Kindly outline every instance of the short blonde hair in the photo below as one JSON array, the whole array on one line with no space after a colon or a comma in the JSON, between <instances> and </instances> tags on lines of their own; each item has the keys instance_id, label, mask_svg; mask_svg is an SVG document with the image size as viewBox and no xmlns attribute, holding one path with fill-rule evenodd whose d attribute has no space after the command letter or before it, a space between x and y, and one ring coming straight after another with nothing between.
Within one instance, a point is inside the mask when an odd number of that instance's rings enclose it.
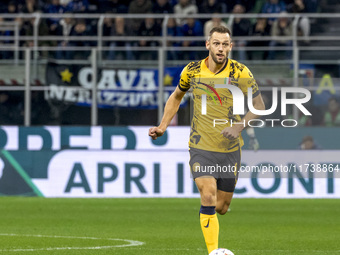
<instances>
[{"instance_id":1,"label":"short blonde hair","mask_svg":"<svg viewBox=\"0 0 340 255\"><path fill-rule=\"evenodd\" d=\"M231 38L231 33L230 29L224 26L220 25L220 26L213 27L210 31L209 34L208 39L209 41L211 37L214 32L221 33L228 33Z\"/></svg>"}]
</instances>

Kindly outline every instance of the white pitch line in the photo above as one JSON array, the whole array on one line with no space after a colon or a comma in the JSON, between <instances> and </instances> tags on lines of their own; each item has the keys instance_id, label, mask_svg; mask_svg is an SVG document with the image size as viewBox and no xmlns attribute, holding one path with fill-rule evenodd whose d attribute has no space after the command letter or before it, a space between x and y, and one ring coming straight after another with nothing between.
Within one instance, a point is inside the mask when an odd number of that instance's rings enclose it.
<instances>
[{"instance_id":1,"label":"white pitch line","mask_svg":"<svg viewBox=\"0 0 340 255\"><path fill-rule=\"evenodd\" d=\"M296 252L309 252L326 254L330 254L334 255L334 253L340 253L340 250L336 251L326 250L241 250L239 249L234 251L239 252L263 252L268 253L277 252L286 254L293 251ZM189 248L148 248L136 247L132 247L131 250L148 250L167 251L193 251L195 250L200 251L204 251L207 249L203 248L195 248L197 249Z\"/></svg>"},{"instance_id":2,"label":"white pitch line","mask_svg":"<svg viewBox=\"0 0 340 255\"><path fill-rule=\"evenodd\" d=\"M36 235L22 234L18 234L0 233L0 236L19 236L26 237L47 238L55 238L76 239L98 240L120 241L123 242L127 242L127 244L116 245L106 246L82 247L55 247L37 248L25 249L21 248L15 249L4 249L0 250L0 252L19 252L40 251L65 250L97 250L101 249L120 248L136 246L144 245L146 243L140 241L124 239L114 238L109 238L87 237L67 236L45 235Z\"/></svg>"},{"instance_id":3,"label":"white pitch line","mask_svg":"<svg viewBox=\"0 0 340 255\"><path fill-rule=\"evenodd\" d=\"M0 250L0 252L18 252L41 251L64 250L81 250L85 249L92 250L105 249L116 248L133 247L131 249L138 250L148 250L169 251L173 251L178 250L185 251L198 250L196 251L206 250L198 248L196 249L182 248L148 248L134 247L132 246L140 246L146 244L143 242L133 240L113 238L84 237L71 236L41 235L16 234L6 234L0 233L0 236L22 236L26 237L49 238L56 238L77 239L100 240L118 241L127 242L129 243L127 244L108 246L82 247L52 247L29 249L6 249ZM294 252L308 252L328 254L340 253L340 250L335 251L321 250L294 250ZM236 250L239 252L241 251L246 252L272 252L269 250ZM274 250L272 251L283 253L290 252L290 250Z\"/></svg>"}]
</instances>

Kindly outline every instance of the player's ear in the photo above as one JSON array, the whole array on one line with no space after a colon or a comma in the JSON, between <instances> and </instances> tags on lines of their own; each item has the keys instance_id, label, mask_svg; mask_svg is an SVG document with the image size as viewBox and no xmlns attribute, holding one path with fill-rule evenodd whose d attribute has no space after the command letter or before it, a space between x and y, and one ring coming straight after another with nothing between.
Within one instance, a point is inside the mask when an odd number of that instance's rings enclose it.
<instances>
[{"instance_id":1,"label":"player's ear","mask_svg":"<svg viewBox=\"0 0 340 255\"><path fill-rule=\"evenodd\" d=\"M210 50L210 44L209 40L206 40L205 45L207 50Z\"/></svg>"}]
</instances>

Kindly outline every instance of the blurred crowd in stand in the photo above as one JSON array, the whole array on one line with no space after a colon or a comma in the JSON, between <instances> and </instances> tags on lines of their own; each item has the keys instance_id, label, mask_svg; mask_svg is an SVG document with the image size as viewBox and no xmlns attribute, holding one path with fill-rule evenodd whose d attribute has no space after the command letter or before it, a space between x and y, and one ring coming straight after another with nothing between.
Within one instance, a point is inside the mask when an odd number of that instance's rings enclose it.
<instances>
[{"instance_id":1,"label":"blurred crowd in stand","mask_svg":"<svg viewBox=\"0 0 340 255\"><path fill-rule=\"evenodd\" d=\"M231 29L234 37L251 35L256 36L292 36L292 20L286 17L285 13L309 13L318 11L318 0L230 0L226 1L218 0L75 0L2 0L0 13L46 13L51 14L66 13L70 14L83 13L128 14L183 14L185 18L170 19L168 23L167 34L174 37L179 36L206 36L211 28L219 24L226 26L229 19L218 18L215 14L232 13L236 14L249 13L278 13L280 18L266 18L251 19L235 18ZM162 36L162 19L147 18L143 19L125 19L118 15L112 18L105 18L102 32L104 37L111 36ZM85 19L68 17L63 19L55 18L41 19L39 26L39 35L80 36L98 35L97 26L98 19ZM247 59L259 58L264 59L273 59L277 58L274 46L292 46L292 41L285 39L277 39L268 41L257 41L235 40L234 45L237 59L241 61ZM118 58L129 59L154 59L156 54L152 51L138 52L127 51L123 52L115 50L116 47L124 47L128 49L132 46L152 47L160 45L159 40L139 40L135 41L117 40L105 40L103 46L111 48L106 55L108 59L113 60ZM59 59L88 58L89 50L78 53L74 51L66 51L67 47L78 46L96 46L97 40L64 40L53 40L39 41L39 46L58 46L59 50L52 56ZM29 36L33 35L34 18L25 19L19 18L0 18L0 22L8 22L16 20L20 25L20 35ZM300 43L309 44L307 37L310 32L310 20L306 17L302 16L299 21L298 30L299 35L307 38ZM179 54L174 51L169 51L168 56L171 60L182 59L199 59L203 54L199 52L188 51L184 54ZM205 42L192 40L194 41L174 41L168 42L168 46L202 46ZM270 47L271 51L245 51L244 46L259 46ZM193 18L191 14L201 14L213 14L213 19ZM13 57L11 52L2 51L0 57L5 60ZM14 35L14 30L9 31L1 31L1 36ZM28 41L21 41L21 46L32 46L33 40ZM291 59L291 52L288 47L283 56ZM13 44L13 40L2 40L2 44Z\"/></svg>"},{"instance_id":2,"label":"blurred crowd in stand","mask_svg":"<svg viewBox=\"0 0 340 255\"><path fill-rule=\"evenodd\" d=\"M292 59L292 40L280 36L293 36L293 20L287 17L286 13L309 13L318 12L319 5L318 0L202 0L46 0L2 0L0 8L0 26L15 21L19 24L19 33L23 36L33 36L35 18L7 17L1 14L37 13L58 14L65 13L71 16L62 18L43 18L39 21L39 36L59 36L60 40L38 40L38 46L55 46L58 50L49 52L41 51L39 56L60 59L87 59L90 53L89 49L81 51L66 50L70 47L87 46L96 46L97 26L98 19L72 17L73 14L88 13L114 14L116 16L104 18L102 29L103 38L111 36L122 37L122 40L104 40L103 45L108 49L103 55L106 60L149 60L157 58L157 52L148 50L140 51L130 51L130 47L140 47L153 49L161 43L155 38L147 41L147 37L158 37L162 35L162 20L149 17L142 19L131 19L123 18L121 14L184 14L183 18L169 18L167 25L167 34L171 37L187 37L203 36L207 37L212 27L219 25L227 26L229 19L219 18L218 14L267 13L278 13L278 18L254 18L250 19L235 17L231 26L234 46L233 58L239 61L258 59ZM328 102L328 106L323 109L310 105L313 117L299 115L299 125L304 126L316 125L327 126L340 126L340 106L338 97L331 97ZM22 124L24 109L22 92L8 92L0 91L0 124ZM205 58L206 51L178 51L176 47L204 46L204 41L190 40L175 40L166 42L173 49L167 51L167 60L195 60ZM41 98L41 94L32 93L32 124L48 123L53 124L50 117L58 114L53 112L46 101ZM302 14L298 21L298 29L299 43L303 45L309 45L308 37L310 33L311 21ZM244 40L245 36L273 36L272 40ZM13 59L13 51L0 50L0 59ZM14 29L10 30L0 30L0 37L14 36ZM4 46L13 44L13 38L0 40L0 45ZM211 14L211 18L194 18L191 14ZM246 50L246 47L262 47L270 50L256 51ZM33 40L20 41L20 46L33 46ZM123 40L124 36L142 36L134 40ZM131 124L131 118L125 123L120 116L120 121L114 121L119 124ZM67 40L64 36L79 36L78 40ZM94 40L81 40L81 36L93 36ZM278 46L284 46L282 52L274 49ZM66 121L54 124L73 124ZM129 114L136 111L128 109ZM116 47L127 49L122 51ZM267 107L270 107L269 99Z\"/></svg>"}]
</instances>

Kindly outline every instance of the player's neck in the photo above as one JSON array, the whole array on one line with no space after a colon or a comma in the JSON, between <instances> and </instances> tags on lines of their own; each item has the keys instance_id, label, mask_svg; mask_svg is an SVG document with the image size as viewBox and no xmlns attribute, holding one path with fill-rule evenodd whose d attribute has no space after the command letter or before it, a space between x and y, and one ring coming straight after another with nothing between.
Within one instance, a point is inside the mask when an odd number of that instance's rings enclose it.
<instances>
[{"instance_id":1,"label":"player's neck","mask_svg":"<svg viewBox=\"0 0 340 255\"><path fill-rule=\"evenodd\" d=\"M223 63L222 64L218 64L209 56L205 61L205 63L209 70L214 73L218 73L225 65L225 64L228 59Z\"/></svg>"}]
</instances>

